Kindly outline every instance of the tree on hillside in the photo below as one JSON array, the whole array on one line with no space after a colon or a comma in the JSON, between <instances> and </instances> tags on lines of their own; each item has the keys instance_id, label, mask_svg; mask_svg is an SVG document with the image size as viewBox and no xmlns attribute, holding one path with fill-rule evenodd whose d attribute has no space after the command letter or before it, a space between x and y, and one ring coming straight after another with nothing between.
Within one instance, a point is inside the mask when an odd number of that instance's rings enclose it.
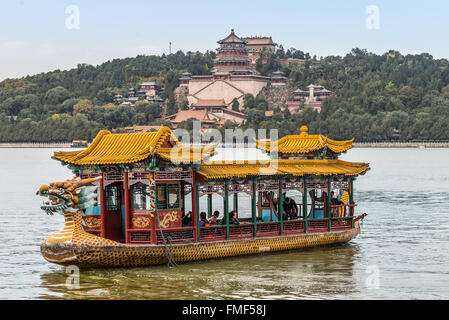
<instances>
[{"instance_id":1,"label":"tree on hillside","mask_svg":"<svg viewBox=\"0 0 449 320\"><path fill-rule=\"evenodd\" d=\"M78 103L74 105L73 110L73 114L74 116L78 114L83 114L87 117L89 118L93 113L94 106L91 101L87 99L82 99L84 100L80 100Z\"/></svg>"},{"instance_id":2,"label":"tree on hillside","mask_svg":"<svg viewBox=\"0 0 449 320\"><path fill-rule=\"evenodd\" d=\"M70 98L72 94L68 90L61 86L57 86L57 87L51 89L46 92L45 96L45 100L48 104L52 105L56 105L61 103Z\"/></svg>"},{"instance_id":3,"label":"tree on hillside","mask_svg":"<svg viewBox=\"0 0 449 320\"><path fill-rule=\"evenodd\" d=\"M174 70L169 70L164 78L164 94L165 98L169 98L173 95L174 91L179 85L179 83L180 73Z\"/></svg>"},{"instance_id":4,"label":"tree on hillside","mask_svg":"<svg viewBox=\"0 0 449 320\"><path fill-rule=\"evenodd\" d=\"M449 99L449 85L445 86L442 90L442 94L444 98Z\"/></svg>"},{"instance_id":5,"label":"tree on hillside","mask_svg":"<svg viewBox=\"0 0 449 320\"><path fill-rule=\"evenodd\" d=\"M232 110L235 111L240 111L240 105L237 98L234 98L232 101Z\"/></svg>"},{"instance_id":6,"label":"tree on hillside","mask_svg":"<svg viewBox=\"0 0 449 320\"><path fill-rule=\"evenodd\" d=\"M166 115L170 115L174 114L178 112L178 107L175 98L173 94L171 94L168 99L166 110Z\"/></svg>"},{"instance_id":7,"label":"tree on hillside","mask_svg":"<svg viewBox=\"0 0 449 320\"><path fill-rule=\"evenodd\" d=\"M297 133L301 125L308 125L311 132L319 132L336 139L349 137L361 141L370 141L390 138L392 129L401 130L400 140L449 139L449 61L445 59L435 59L429 54L405 55L393 50L381 55L356 48L344 56L331 56L313 60L310 54L291 48L286 51L281 46L277 52L264 51L256 66L259 71L269 76L279 69L279 60L287 58L304 58L307 63L283 65L281 69L288 78L293 90L297 88L305 89L309 84L319 84L335 93L334 97L326 99L322 105L321 114L306 108L298 114L287 115L277 111L273 117L265 118L264 111L272 108L263 98L249 95L245 97L239 108L249 115L249 121L240 127L277 128L281 134ZM167 113L175 113L179 108L185 108L185 104L177 104L174 91L179 85L179 75L187 71L196 74L210 74L216 55L215 51L178 53L159 56L139 56L132 58L114 59L97 66L82 64L71 70L64 71L58 70L18 79L8 79L0 82L0 141L48 141L61 139L68 141L86 136L93 138L100 129L113 129L133 124L133 119L139 123L152 124L168 124L160 115L162 111L159 105L116 106L111 104L116 93L126 97L129 87L135 87L144 80L156 79L165 89L163 96L167 104ZM80 103L86 99L91 103Z\"/></svg>"}]
</instances>

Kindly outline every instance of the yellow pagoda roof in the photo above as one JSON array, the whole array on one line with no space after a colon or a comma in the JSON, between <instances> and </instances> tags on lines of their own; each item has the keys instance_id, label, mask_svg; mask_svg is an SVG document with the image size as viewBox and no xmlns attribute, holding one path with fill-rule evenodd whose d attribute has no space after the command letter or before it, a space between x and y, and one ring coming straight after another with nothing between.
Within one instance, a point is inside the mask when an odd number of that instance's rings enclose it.
<instances>
[{"instance_id":1,"label":"yellow pagoda roof","mask_svg":"<svg viewBox=\"0 0 449 320\"><path fill-rule=\"evenodd\" d=\"M235 161L231 162L207 162L202 165L198 173L202 175L206 180L213 179L244 178L250 176L268 176L289 175L299 177L307 175L322 176L330 176L334 175L349 176L354 176L364 174L369 168L369 163L362 163L348 162L335 159L329 160L275 160L250 162L248 163Z\"/></svg>"},{"instance_id":2,"label":"yellow pagoda roof","mask_svg":"<svg viewBox=\"0 0 449 320\"><path fill-rule=\"evenodd\" d=\"M69 164L80 165L115 164L123 164L132 163L144 160L155 153L163 159L175 162L190 162L203 161L209 157L214 153L214 147L199 148L195 148L184 146L178 141L172 132L168 127L163 127L156 132L129 133L127 134L113 134L109 131L105 130L100 131L89 147L86 150L65 152L55 152L53 158ZM170 147L163 144L170 139L174 145Z\"/></svg>"},{"instance_id":3,"label":"yellow pagoda roof","mask_svg":"<svg viewBox=\"0 0 449 320\"><path fill-rule=\"evenodd\" d=\"M338 141L332 140L322 135L308 135L308 127L305 126L301 127L301 134L297 135L289 135L282 138L277 141L256 140L256 147L269 153L276 152L283 154L306 154L311 152L320 150L327 146L331 151L338 154L346 151L352 148L352 144L355 139L344 141Z\"/></svg>"},{"instance_id":4,"label":"yellow pagoda roof","mask_svg":"<svg viewBox=\"0 0 449 320\"><path fill-rule=\"evenodd\" d=\"M176 164L179 163L197 163L202 162L214 154L215 150L215 146L210 146L198 148L187 147L178 145L172 148L159 148L156 152L157 155L163 159L171 162Z\"/></svg>"}]
</instances>

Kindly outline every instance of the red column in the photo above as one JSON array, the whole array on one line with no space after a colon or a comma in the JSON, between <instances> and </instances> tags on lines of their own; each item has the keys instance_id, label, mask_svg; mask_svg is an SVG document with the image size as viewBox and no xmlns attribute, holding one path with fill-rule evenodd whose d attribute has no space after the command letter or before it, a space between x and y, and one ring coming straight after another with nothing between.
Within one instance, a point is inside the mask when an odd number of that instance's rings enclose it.
<instances>
[{"instance_id":1,"label":"red column","mask_svg":"<svg viewBox=\"0 0 449 320\"><path fill-rule=\"evenodd\" d=\"M124 175L124 179L123 183L124 187L124 197L125 217L125 242L128 243L130 242L128 228L129 230L130 223L129 223L131 215L130 198L130 193L128 177L129 176L127 172L125 172Z\"/></svg>"},{"instance_id":2,"label":"red column","mask_svg":"<svg viewBox=\"0 0 449 320\"><path fill-rule=\"evenodd\" d=\"M151 227L150 240L152 244L156 244L157 242L157 235L156 233L158 229L156 229L157 219L157 211L154 211L154 216L155 217L151 218L152 224L151 222Z\"/></svg>"},{"instance_id":3,"label":"red column","mask_svg":"<svg viewBox=\"0 0 449 320\"><path fill-rule=\"evenodd\" d=\"M197 224L197 209L199 204L197 202L198 196L197 198L198 189L197 191L196 178L196 174L193 170L192 175L192 193L191 191L192 197L192 221L194 229L193 231L194 233L194 241L198 241L197 230L198 226L199 227Z\"/></svg>"},{"instance_id":4,"label":"red column","mask_svg":"<svg viewBox=\"0 0 449 320\"><path fill-rule=\"evenodd\" d=\"M101 237L105 237L106 233L105 227L105 220L106 206L105 202L106 202L105 194L104 181L104 173L101 174L102 178L99 182L100 184L99 188L100 196L100 206L101 212L100 216L101 224L101 231L100 235Z\"/></svg>"}]
</instances>

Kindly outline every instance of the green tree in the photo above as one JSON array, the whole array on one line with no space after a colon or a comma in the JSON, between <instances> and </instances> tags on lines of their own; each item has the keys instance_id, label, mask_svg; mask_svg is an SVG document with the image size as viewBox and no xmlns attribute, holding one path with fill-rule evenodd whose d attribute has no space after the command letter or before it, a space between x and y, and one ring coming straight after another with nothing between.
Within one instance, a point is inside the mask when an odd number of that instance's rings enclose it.
<instances>
[{"instance_id":1,"label":"green tree","mask_svg":"<svg viewBox=\"0 0 449 320\"><path fill-rule=\"evenodd\" d=\"M240 105L237 98L234 98L232 101L232 110L235 111L240 111Z\"/></svg>"},{"instance_id":2,"label":"green tree","mask_svg":"<svg viewBox=\"0 0 449 320\"><path fill-rule=\"evenodd\" d=\"M89 118L93 113L93 111L94 107L91 101L87 99L83 99L73 106L73 115L82 114L86 115Z\"/></svg>"},{"instance_id":3,"label":"green tree","mask_svg":"<svg viewBox=\"0 0 449 320\"><path fill-rule=\"evenodd\" d=\"M51 89L46 92L45 96L45 100L48 104L52 105L56 105L61 103L70 98L72 96L71 95L70 91L61 86L57 86L57 87Z\"/></svg>"}]
</instances>

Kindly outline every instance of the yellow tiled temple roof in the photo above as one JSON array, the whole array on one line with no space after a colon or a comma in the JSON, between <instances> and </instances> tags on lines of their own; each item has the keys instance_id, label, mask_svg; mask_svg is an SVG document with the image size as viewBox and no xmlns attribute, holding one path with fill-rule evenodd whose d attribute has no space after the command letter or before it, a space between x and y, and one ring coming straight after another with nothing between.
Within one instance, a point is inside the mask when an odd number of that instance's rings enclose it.
<instances>
[{"instance_id":1,"label":"yellow tiled temple roof","mask_svg":"<svg viewBox=\"0 0 449 320\"><path fill-rule=\"evenodd\" d=\"M105 130L100 131L89 147L85 150L64 152L55 152L53 158L69 164L80 165L115 164L121 164L132 163L144 160L154 153L167 160L174 160L176 154L182 158L175 160L179 161L186 162L190 159L194 161L203 161L214 153L214 147L200 148L193 148L181 145L169 128L164 127L156 132L149 132L122 134L113 134L109 131ZM166 139L171 136L176 152L171 152L172 148L162 146Z\"/></svg>"},{"instance_id":2,"label":"yellow tiled temple roof","mask_svg":"<svg viewBox=\"0 0 449 320\"><path fill-rule=\"evenodd\" d=\"M369 163L359 163L349 162L333 159L331 160L281 160L259 161L251 163L234 162L207 162L203 164L198 172L206 179L215 179L244 178L250 176L275 176L280 175L282 176L289 175L298 177L307 175L324 176L340 175L345 176L354 176L362 174L369 170Z\"/></svg>"},{"instance_id":3,"label":"yellow tiled temple roof","mask_svg":"<svg viewBox=\"0 0 449 320\"><path fill-rule=\"evenodd\" d=\"M215 146L211 146L200 148L195 148L183 146L177 147L170 148L159 148L156 152L158 156L173 163L187 163L202 162L208 158L212 156L215 151Z\"/></svg>"},{"instance_id":4,"label":"yellow tiled temple roof","mask_svg":"<svg viewBox=\"0 0 449 320\"><path fill-rule=\"evenodd\" d=\"M274 151L283 154L305 154L323 149L326 146L333 152L338 154L346 151L352 148L352 144L355 139L344 141L334 141L322 135L309 135L307 126L302 126L300 135L289 135L282 138L275 142L270 141L256 140L256 147L269 153Z\"/></svg>"}]
</instances>

